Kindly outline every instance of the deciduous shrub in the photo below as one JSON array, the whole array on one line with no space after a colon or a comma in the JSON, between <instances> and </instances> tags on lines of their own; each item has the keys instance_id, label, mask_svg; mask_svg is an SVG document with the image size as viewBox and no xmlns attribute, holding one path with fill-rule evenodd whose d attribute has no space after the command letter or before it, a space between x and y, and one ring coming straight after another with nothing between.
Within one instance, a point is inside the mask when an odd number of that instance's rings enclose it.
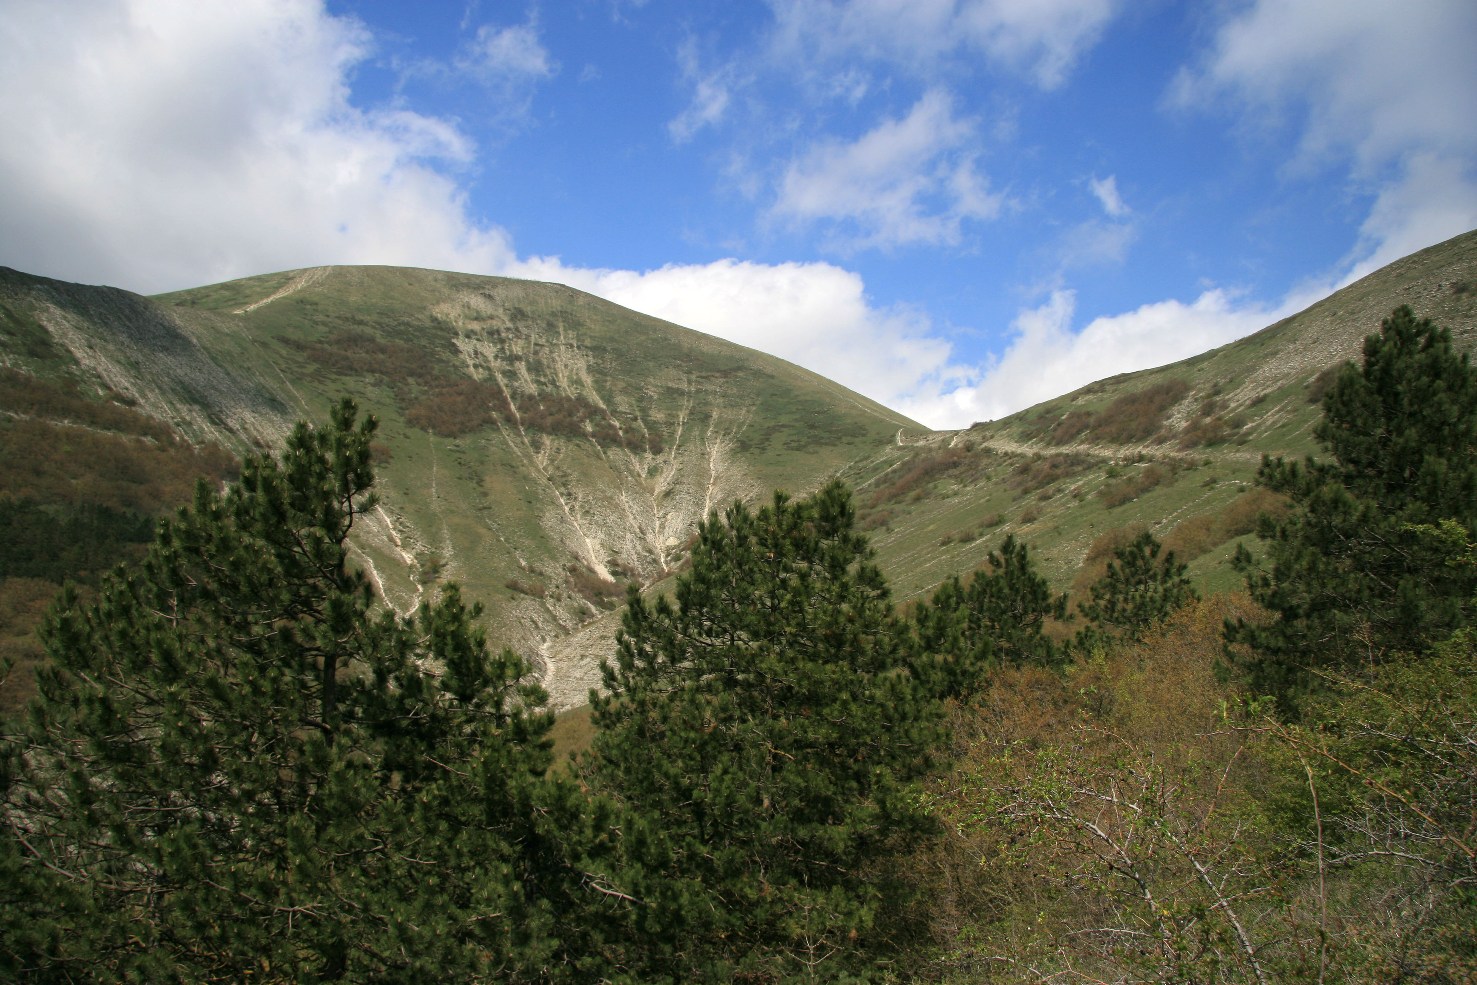
<instances>
[{"instance_id":1,"label":"deciduous shrub","mask_svg":"<svg viewBox=\"0 0 1477 985\"><path fill-rule=\"evenodd\" d=\"M1034 492L1059 481L1079 474L1094 465L1094 459L1084 454L1058 454L1033 456L1015 466L1006 480L1006 485L1021 496Z\"/></svg>"},{"instance_id":2,"label":"deciduous shrub","mask_svg":"<svg viewBox=\"0 0 1477 985\"><path fill-rule=\"evenodd\" d=\"M1285 498L1261 487L1255 487L1244 492L1229 503L1224 509L1198 514L1180 522L1163 539L1164 545L1185 560L1194 559L1223 544L1256 531L1261 515L1277 516L1285 514L1287 507Z\"/></svg>"},{"instance_id":3,"label":"deciduous shrub","mask_svg":"<svg viewBox=\"0 0 1477 985\"><path fill-rule=\"evenodd\" d=\"M624 596L625 590L619 583L611 579L603 577L584 565L572 563L566 566L567 581L572 590L596 608L610 608Z\"/></svg>"},{"instance_id":4,"label":"deciduous shrub","mask_svg":"<svg viewBox=\"0 0 1477 985\"><path fill-rule=\"evenodd\" d=\"M1162 463L1155 462L1133 467L1126 477L1107 483L1098 490L1097 496L1109 510L1132 501L1170 480L1174 474L1172 466Z\"/></svg>"},{"instance_id":5,"label":"deciduous shrub","mask_svg":"<svg viewBox=\"0 0 1477 985\"><path fill-rule=\"evenodd\" d=\"M888 503L900 501L911 494L919 492L930 483L968 463L972 456L963 448L953 447L917 454L888 475L884 484L872 492L867 501L867 508L874 510Z\"/></svg>"}]
</instances>

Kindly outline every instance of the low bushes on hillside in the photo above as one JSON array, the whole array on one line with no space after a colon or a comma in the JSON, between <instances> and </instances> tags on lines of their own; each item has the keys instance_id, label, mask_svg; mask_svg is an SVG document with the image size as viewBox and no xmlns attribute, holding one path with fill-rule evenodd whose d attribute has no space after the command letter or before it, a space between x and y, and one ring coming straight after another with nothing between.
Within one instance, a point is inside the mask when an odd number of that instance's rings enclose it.
<instances>
[{"instance_id":1,"label":"low bushes on hillside","mask_svg":"<svg viewBox=\"0 0 1477 985\"><path fill-rule=\"evenodd\" d=\"M350 329L338 331L320 340L306 342L291 340L286 343L327 372L340 376L374 376L386 380L409 425L443 437L460 437L501 423L560 437L588 438L603 446L659 454L665 447L659 434L626 434L610 414L588 398L550 391L511 395L499 382L469 378L438 360L429 348L380 338Z\"/></svg>"},{"instance_id":2,"label":"low bushes on hillside","mask_svg":"<svg viewBox=\"0 0 1477 985\"><path fill-rule=\"evenodd\" d=\"M1126 476L1106 484L1098 490L1098 496L1106 508L1113 509L1132 501L1172 479L1174 475L1174 468L1168 464L1155 462L1137 466Z\"/></svg>"},{"instance_id":3,"label":"low bushes on hillside","mask_svg":"<svg viewBox=\"0 0 1477 985\"><path fill-rule=\"evenodd\" d=\"M1052 444L1063 445L1082 439L1107 444L1134 444L1160 437L1166 414L1189 393L1189 384L1179 379L1167 379L1118 397L1096 412L1072 409L1052 424L1042 420L1035 425L1034 434L1046 436Z\"/></svg>"},{"instance_id":4,"label":"low bushes on hillside","mask_svg":"<svg viewBox=\"0 0 1477 985\"><path fill-rule=\"evenodd\" d=\"M1023 496L1070 477L1080 474L1094 463L1093 459L1085 455L1064 453L1032 457L1014 467L1006 480L1006 485L1019 496Z\"/></svg>"},{"instance_id":5,"label":"low bushes on hillside","mask_svg":"<svg viewBox=\"0 0 1477 985\"><path fill-rule=\"evenodd\" d=\"M1089 587L1098 581L1106 574L1108 565L1116 551L1127 546L1148 529L1144 524L1136 523L1107 530L1093 539L1073 580L1071 594L1075 597L1084 597Z\"/></svg>"},{"instance_id":6,"label":"low bushes on hillside","mask_svg":"<svg viewBox=\"0 0 1477 985\"><path fill-rule=\"evenodd\" d=\"M178 435L167 425L133 408L127 398L111 392L108 399L88 398L74 381L66 378L44 379L7 367L0 367L0 406L19 416L73 424L99 430L147 438L154 441L170 443L178 440Z\"/></svg>"},{"instance_id":7,"label":"low bushes on hillside","mask_svg":"<svg viewBox=\"0 0 1477 985\"><path fill-rule=\"evenodd\" d=\"M582 565L570 563L566 568L567 581L571 590L597 608L608 609L624 597L625 590L620 583L602 576Z\"/></svg>"},{"instance_id":8,"label":"low bushes on hillside","mask_svg":"<svg viewBox=\"0 0 1477 985\"><path fill-rule=\"evenodd\" d=\"M456 437L479 430L511 417L511 405L501 386L467 378L438 380L418 399L405 408L406 421L413 426L444 437Z\"/></svg>"},{"instance_id":9,"label":"low bushes on hillside","mask_svg":"<svg viewBox=\"0 0 1477 985\"><path fill-rule=\"evenodd\" d=\"M1117 398L1097 414L1092 426L1093 436L1102 441L1112 443L1130 443L1148 440L1158 433L1169 410L1189 392L1188 384L1181 380L1169 379Z\"/></svg>"},{"instance_id":10,"label":"low bushes on hillside","mask_svg":"<svg viewBox=\"0 0 1477 985\"><path fill-rule=\"evenodd\" d=\"M1265 513L1277 516L1284 515L1287 509L1286 499L1260 486L1245 492L1229 503L1224 509L1192 516L1176 525L1164 538L1165 547L1173 551L1184 560L1190 560L1234 539L1255 532L1259 516Z\"/></svg>"},{"instance_id":11,"label":"low bushes on hillside","mask_svg":"<svg viewBox=\"0 0 1477 985\"><path fill-rule=\"evenodd\" d=\"M887 482L873 492L867 500L866 507L874 510L886 503L899 501L912 494L921 492L928 485L947 474L963 466L970 461L972 455L966 450L956 446L935 451L919 453L898 468L895 475L891 472Z\"/></svg>"}]
</instances>

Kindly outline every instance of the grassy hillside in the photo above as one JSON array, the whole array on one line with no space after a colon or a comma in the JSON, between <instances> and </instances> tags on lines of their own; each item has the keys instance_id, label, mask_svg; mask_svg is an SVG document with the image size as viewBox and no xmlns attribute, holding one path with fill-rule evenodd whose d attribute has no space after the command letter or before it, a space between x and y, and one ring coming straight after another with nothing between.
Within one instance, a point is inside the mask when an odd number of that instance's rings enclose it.
<instances>
[{"instance_id":1,"label":"grassy hillside","mask_svg":"<svg viewBox=\"0 0 1477 985\"><path fill-rule=\"evenodd\" d=\"M0 687L0 710L14 709L28 692L31 669L41 657L33 629L62 581L70 577L86 587L120 561L136 557L152 537L154 518L173 506L187 501L199 476L222 482L235 476L236 455L189 423L207 415L248 417L229 403L235 391L226 375L191 351L191 344L143 299L123 292L48 281L0 268L0 463L0 661L14 665L8 686ZM149 395L155 406L174 410L164 413L145 411L136 397L115 387L126 375L100 370L104 365L150 366L156 385ZM171 369L195 361L207 384L188 394L170 375ZM114 329L97 336L92 327L104 318Z\"/></svg>"},{"instance_id":2,"label":"grassy hillside","mask_svg":"<svg viewBox=\"0 0 1477 985\"><path fill-rule=\"evenodd\" d=\"M408 611L440 581L455 580L487 605L491 638L542 660L558 703L578 703L596 680L625 587L656 582L680 565L698 520L736 498L765 497L774 488L808 492L835 472L925 428L838 386L777 359L641 315L559 285L394 268L319 268L257 277L149 299L110 289L61 284L12 273L6 283L7 358L20 379L56 381L89 405L117 405L206 446L244 450L276 444L293 419L320 417L339 395L351 395L380 418L381 505L355 538L363 562L395 608ZM159 492L159 503L179 502L184 491ZM60 413L40 416L46 428L61 427Z\"/></svg>"},{"instance_id":3,"label":"grassy hillside","mask_svg":"<svg viewBox=\"0 0 1477 985\"><path fill-rule=\"evenodd\" d=\"M895 446L876 459L843 471L858 487L884 568L902 597L924 593L950 574L977 568L1008 531L1027 539L1060 589L1091 580L1111 547L1146 527L1191 561L1191 575L1210 591L1239 584L1228 564L1236 539L1250 532L1258 511L1276 505L1252 484L1262 454L1300 457L1317 450L1311 433L1332 368L1359 355L1362 342L1401 303L1451 329L1459 346L1471 350L1477 342L1477 236L1477 231L1417 253L1252 336L1182 362L1101 381L1004 419Z\"/></svg>"},{"instance_id":4,"label":"grassy hillside","mask_svg":"<svg viewBox=\"0 0 1477 985\"><path fill-rule=\"evenodd\" d=\"M1449 327L1466 348L1477 338L1477 232L1418 253L1251 337L1183 362L1104 380L1000 421L937 434L829 381L775 358L629 311L560 285L401 268L335 267L281 272L147 299L112 288L83 287L0 270L0 434L8 467L0 481L9 524L76 540L103 522L107 548L79 565L94 572L137 548L130 518L150 517L187 498L193 474L229 479L235 454L276 445L294 419L317 419L344 393L380 417L381 506L356 535L360 557L393 607L406 612L439 583L454 579L487 605L490 637L541 661L557 705L579 705L608 650L626 585L663 587L682 564L698 521L736 498L765 499L775 487L803 494L837 474L852 484L884 569L901 599L920 598L948 575L974 570L1009 531L1025 539L1058 588L1086 585L1115 545L1148 527L1191 562L1191 574L1209 591L1237 584L1227 560L1262 511L1278 505L1252 482L1260 456L1309 454L1318 400L1331 372L1400 303ZM0 586L0 644L32 656L28 628L48 595L46 573L20 564ZM88 528L77 510L113 510Z\"/></svg>"}]
</instances>

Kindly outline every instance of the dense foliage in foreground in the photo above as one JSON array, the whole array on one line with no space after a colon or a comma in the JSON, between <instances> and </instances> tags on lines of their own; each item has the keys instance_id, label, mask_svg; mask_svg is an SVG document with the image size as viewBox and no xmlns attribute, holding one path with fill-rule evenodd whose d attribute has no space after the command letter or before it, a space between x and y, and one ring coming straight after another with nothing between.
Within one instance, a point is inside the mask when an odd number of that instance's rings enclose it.
<instances>
[{"instance_id":1,"label":"dense foliage in foreground","mask_svg":"<svg viewBox=\"0 0 1477 985\"><path fill-rule=\"evenodd\" d=\"M1078 608L1087 626L1069 637L1065 604L1034 571L1026 545L1008 538L985 568L902 615L894 607L842 487L709 518L672 599L632 596L594 714L594 746L566 769L552 762L542 695L515 654L490 652L454 587L407 619L385 610L350 560L348 534L371 503L370 422L345 403L325 429L298 428L280 457L251 458L227 493L207 490L161 530L141 563L103 580L93 603L63 598L43 633L50 662L27 720L7 727L0 763L0 974L19 980L544 981L1470 981L1477 972L1477 688L1472 684L1477 382L1441 331L1399 310L1326 396L1323 436L1335 461L1264 465L1262 482L1291 499L1292 511L1264 524L1264 567L1247 554L1249 597L1196 599L1177 560L1150 536L1125 544Z\"/></svg>"}]
</instances>

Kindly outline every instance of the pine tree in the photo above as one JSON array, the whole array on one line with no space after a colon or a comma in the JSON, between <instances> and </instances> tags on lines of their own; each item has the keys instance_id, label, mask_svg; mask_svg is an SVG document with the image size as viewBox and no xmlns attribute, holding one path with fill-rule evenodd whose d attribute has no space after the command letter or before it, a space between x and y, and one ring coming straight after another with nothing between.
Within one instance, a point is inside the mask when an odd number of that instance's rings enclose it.
<instances>
[{"instance_id":1,"label":"pine tree","mask_svg":"<svg viewBox=\"0 0 1477 985\"><path fill-rule=\"evenodd\" d=\"M1147 631L1163 622L1176 611L1198 597L1185 574L1187 566L1177 560L1173 551L1162 552L1162 544L1147 530L1128 544L1115 550L1105 575L1091 586L1089 600L1079 605L1080 613L1091 624L1078 634L1076 644L1079 649L1089 649L1111 638L1141 639Z\"/></svg>"},{"instance_id":2,"label":"pine tree","mask_svg":"<svg viewBox=\"0 0 1477 985\"><path fill-rule=\"evenodd\" d=\"M1449 332L1401 307L1382 323L1381 332L1365 339L1362 365L1346 364L1323 401L1323 418L1315 433L1334 458L1330 461L1285 462L1282 458L1263 460L1258 482L1288 497L1294 509L1283 519L1264 518L1258 531L1266 550L1259 566L1245 550L1237 554L1253 597L1273 614L1269 624L1238 622L1227 627L1228 640L1251 647L1246 664L1253 688L1282 696L1294 712L1298 694L1314 684L1317 674L1369 668L1420 651L1466 623L1477 580L1470 566L1451 563L1449 540L1436 532L1443 521L1455 522L1469 537L1477 536L1477 379L1466 355L1454 351Z\"/></svg>"},{"instance_id":3,"label":"pine tree","mask_svg":"<svg viewBox=\"0 0 1477 985\"><path fill-rule=\"evenodd\" d=\"M376 606L369 580L350 562L349 531L372 502L370 444L375 425L345 401L325 430L299 425L281 457L249 458L237 484L222 494L200 486L192 506L163 524L143 563L107 578L92 603L65 594L44 627L49 662L25 731L5 739L0 807L0 970L9 978L59 980L539 980L562 962L556 909L580 880L558 844L562 791L547 786L549 716L521 658L488 652L475 616L453 587L409 620Z\"/></svg>"},{"instance_id":4,"label":"pine tree","mask_svg":"<svg viewBox=\"0 0 1477 985\"><path fill-rule=\"evenodd\" d=\"M996 666L1055 665L1062 655L1043 631L1047 619L1066 619L1066 597L1052 592L1048 581L1034 568L1026 544L1007 534L999 550L989 553L986 567L974 573L966 587L956 575L941 584L929 602L918 607L913 617L923 652L941 655L941 693L953 697L978 688L988 670Z\"/></svg>"},{"instance_id":5,"label":"pine tree","mask_svg":"<svg viewBox=\"0 0 1477 985\"><path fill-rule=\"evenodd\" d=\"M936 706L915 674L908 634L896 617L845 488L835 483L811 499L794 502L781 494L756 513L739 503L702 525L689 570L676 585L675 602L630 595L614 662L603 667L607 696L594 698L595 741L586 768L590 780L623 805L624 893L638 901L630 911L632 947L624 958L638 980L727 981L738 975L827 978L866 961L887 931L878 921L893 897L886 861L926 831L928 823L908 791L924 769L935 737Z\"/></svg>"}]
</instances>

